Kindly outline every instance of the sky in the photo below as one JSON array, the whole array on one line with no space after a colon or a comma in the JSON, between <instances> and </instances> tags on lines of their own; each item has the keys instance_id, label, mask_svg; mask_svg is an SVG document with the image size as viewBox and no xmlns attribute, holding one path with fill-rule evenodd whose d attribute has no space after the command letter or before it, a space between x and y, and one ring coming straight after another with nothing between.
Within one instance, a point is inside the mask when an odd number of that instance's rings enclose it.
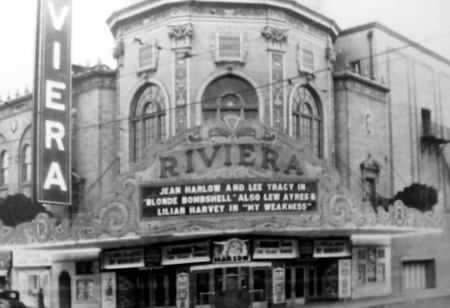
<instances>
[{"instance_id":1,"label":"sky","mask_svg":"<svg viewBox=\"0 0 450 308\"><path fill-rule=\"evenodd\" d=\"M336 21L340 28L344 29L369 22L376 21L438 53L445 57L450 59L450 0L300 0L307 2L321 10L323 14ZM18 92L21 96L26 89L31 90L32 86L34 58L36 6L37 0L0 0L0 99L4 101L9 97L14 98ZM105 21L116 10L120 9L134 0L72 0L72 64L91 65L101 62L115 69L115 62L112 57L113 37Z\"/></svg>"}]
</instances>

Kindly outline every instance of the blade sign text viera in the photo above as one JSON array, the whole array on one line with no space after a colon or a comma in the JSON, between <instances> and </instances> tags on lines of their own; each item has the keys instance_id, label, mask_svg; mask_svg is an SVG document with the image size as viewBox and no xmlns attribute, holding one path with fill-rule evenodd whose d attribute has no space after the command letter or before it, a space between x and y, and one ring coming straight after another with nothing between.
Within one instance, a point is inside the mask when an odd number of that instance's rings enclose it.
<instances>
[{"instance_id":1,"label":"blade sign text viera","mask_svg":"<svg viewBox=\"0 0 450 308\"><path fill-rule=\"evenodd\" d=\"M37 135L34 139L36 143L36 193L37 201L41 202L59 204L71 204L71 165L70 132L71 86L70 34L71 30L71 0L41 0L39 10L39 31L37 41L37 51L35 85L36 93L35 110L35 131Z\"/></svg>"}]
</instances>

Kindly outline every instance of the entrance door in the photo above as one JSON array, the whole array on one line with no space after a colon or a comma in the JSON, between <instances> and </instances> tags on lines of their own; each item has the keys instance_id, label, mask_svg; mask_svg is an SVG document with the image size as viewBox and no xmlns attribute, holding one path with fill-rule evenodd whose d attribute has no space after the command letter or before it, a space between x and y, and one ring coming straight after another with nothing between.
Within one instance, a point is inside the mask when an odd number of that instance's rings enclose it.
<instances>
[{"instance_id":1,"label":"entrance door","mask_svg":"<svg viewBox=\"0 0 450 308\"><path fill-rule=\"evenodd\" d=\"M264 267L256 268L251 268L251 282L249 294L251 306L251 308L266 308L268 300L267 292L268 272L268 267Z\"/></svg>"},{"instance_id":2,"label":"entrance door","mask_svg":"<svg viewBox=\"0 0 450 308\"><path fill-rule=\"evenodd\" d=\"M210 270L204 270L200 271L194 271L194 292L195 300L194 298L196 308L208 308L212 307L214 300L214 292L211 285L212 271Z\"/></svg>"},{"instance_id":3,"label":"entrance door","mask_svg":"<svg viewBox=\"0 0 450 308\"><path fill-rule=\"evenodd\" d=\"M126 271L120 271L116 272L117 288L117 302L116 304L117 308L150 308L149 289L149 278L148 273L135 270L128 270Z\"/></svg>"},{"instance_id":4,"label":"entrance door","mask_svg":"<svg viewBox=\"0 0 450 308\"><path fill-rule=\"evenodd\" d=\"M71 308L71 279L69 274L65 271L63 271L59 276L59 304L60 308Z\"/></svg>"},{"instance_id":5,"label":"entrance door","mask_svg":"<svg viewBox=\"0 0 450 308\"><path fill-rule=\"evenodd\" d=\"M305 287L306 273L305 266L296 266L294 267L286 267L285 278L286 285L285 283L286 301L287 307L296 307L296 305L303 304L305 303Z\"/></svg>"},{"instance_id":6,"label":"entrance door","mask_svg":"<svg viewBox=\"0 0 450 308\"><path fill-rule=\"evenodd\" d=\"M250 306L249 291L249 267L226 267L224 268L218 268L214 269L215 302L215 307L228 308L246 308Z\"/></svg>"},{"instance_id":7,"label":"entrance door","mask_svg":"<svg viewBox=\"0 0 450 308\"><path fill-rule=\"evenodd\" d=\"M152 307L159 308L176 307L176 280L175 271L170 272L156 272L153 274L151 274L151 299Z\"/></svg>"}]
</instances>

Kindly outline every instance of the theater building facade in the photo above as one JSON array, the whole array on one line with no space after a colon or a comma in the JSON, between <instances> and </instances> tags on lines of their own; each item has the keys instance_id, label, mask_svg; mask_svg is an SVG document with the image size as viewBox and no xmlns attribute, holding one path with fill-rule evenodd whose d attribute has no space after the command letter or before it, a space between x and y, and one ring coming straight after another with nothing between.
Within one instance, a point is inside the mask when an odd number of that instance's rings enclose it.
<instances>
[{"instance_id":1,"label":"theater building facade","mask_svg":"<svg viewBox=\"0 0 450 308\"><path fill-rule=\"evenodd\" d=\"M73 105L72 120L73 164L81 196L71 208L51 207L53 214L39 213L34 220L13 228L1 224L1 248L12 253L4 275L11 287L20 291L22 299L28 307L37 307L38 293L42 289L45 307L129 308L134 307L175 307L179 308L345 306L351 301L361 307L406 301L397 276L402 262L417 262L403 274L415 277L409 285L435 289L429 298L439 297L449 283L445 278L445 251L440 250L438 241L446 237L443 193L434 207L425 212L406 206L400 199L382 207L366 196L376 187L387 196L390 185L388 156L391 151L388 126L384 116L388 111L390 87L381 81L348 71L335 73L335 46L340 30L333 21L296 1L156 1L138 2L112 14L107 21L116 41L114 55L118 66L116 72L100 65L90 68L76 67L73 73ZM430 255L423 255L419 261L409 258L422 249L401 243L416 236L427 238ZM25 104L23 114L4 113L5 120L31 113ZM351 109L366 115L352 124ZM353 136L369 151L359 151ZM9 102L15 104L32 101L27 97ZM26 192L10 186L9 193ZM354 186L355 172L360 184Z\"/></svg>"}]
</instances>

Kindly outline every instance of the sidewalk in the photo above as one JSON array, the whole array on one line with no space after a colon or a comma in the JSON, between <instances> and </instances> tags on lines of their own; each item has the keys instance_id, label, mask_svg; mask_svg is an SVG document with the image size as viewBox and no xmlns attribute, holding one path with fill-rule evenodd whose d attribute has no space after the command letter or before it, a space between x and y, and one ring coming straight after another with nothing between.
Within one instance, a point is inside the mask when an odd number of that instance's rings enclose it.
<instances>
[{"instance_id":1,"label":"sidewalk","mask_svg":"<svg viewBox=\"0 0 450 308\"><path fill-rule=\"evenodd\" d=\"M444 308L450 307L450 289L442 289L438 290L432 289L434 290L420 290L420 292L414 291L393 295L374 298L350 300L346 302L342 301L331 303L314 303L306 305L307 307L314 308L376 308Z\"/></svg>"}]
</instances>

